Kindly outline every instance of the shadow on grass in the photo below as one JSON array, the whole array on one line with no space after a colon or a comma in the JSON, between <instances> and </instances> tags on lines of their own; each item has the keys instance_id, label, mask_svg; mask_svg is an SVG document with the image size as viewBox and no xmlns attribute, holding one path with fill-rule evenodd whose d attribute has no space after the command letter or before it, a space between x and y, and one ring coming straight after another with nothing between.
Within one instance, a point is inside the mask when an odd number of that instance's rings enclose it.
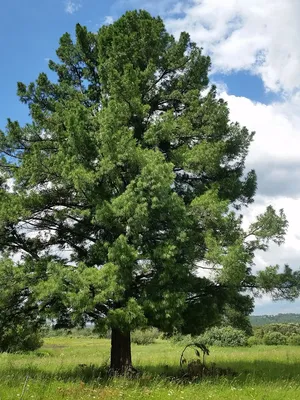
<instances>
[{"instance_id":1,"label":"shadow on grass","mask_svg":"<svg viewBox=\"0 0 300 400\"><path fill-rule=\"evenodd\" d=\"M217 383L226 381L231 382L233 381L241 383L246 382L264 383L271 382L294 382L299 384L300 378L300 363L294 363L267 361L257 360L253 362L246 361L244 362L238 361L222 362L219 366L225 369L227 368L236 372L235 376L230 375L226 376L207 376L203 378L193 378L193 383L199 383L202 381ZM1 380L12 386L24 381L28 376L31 379L45 381L80 382L93 385L107 385L117 377L109 375L107 366L85 365L79 365L73 368L57 370L54 372L46 371L35 366L21 367L10 366L0 370ZM184 373L179 367L163 365L153 366L144 365L142 366L136 366L139 372L135 377L125 377L128 382L132 381L136 385L143 387L151 387L155 381L162 381L185 385L190 383L191 379L183 377ZM124 380L124 377L119 378Z\"/></svg>"}]
</instances>

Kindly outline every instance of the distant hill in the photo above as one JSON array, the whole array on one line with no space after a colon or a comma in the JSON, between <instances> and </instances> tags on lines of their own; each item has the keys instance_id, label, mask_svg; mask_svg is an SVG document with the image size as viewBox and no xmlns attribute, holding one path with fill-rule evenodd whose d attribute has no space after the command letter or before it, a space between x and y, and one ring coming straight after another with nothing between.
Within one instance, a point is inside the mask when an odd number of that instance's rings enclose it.
<instances>
[{"instance_id":1,"label":"distant hill","mask_svg":"<svg viewBox=\"0 0 300 400\"><path fill-rule=\"evenodd\" d=\"M288 313L287 314L267 315L256 316L254 315L250 316L250 323L251 321L252 326L260 326L273 323L300 323L300 314Z\"/></svg>"}]
</instances>

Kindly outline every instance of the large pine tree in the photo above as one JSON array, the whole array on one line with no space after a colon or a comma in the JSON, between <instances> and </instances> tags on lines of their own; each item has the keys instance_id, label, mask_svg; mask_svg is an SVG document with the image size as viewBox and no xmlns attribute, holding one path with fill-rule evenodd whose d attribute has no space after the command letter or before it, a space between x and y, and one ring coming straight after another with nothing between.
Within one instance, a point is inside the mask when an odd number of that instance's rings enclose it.
<instances>
[{"instance_id":1,"label":"large pine tree","mask_svg":"<svg viewBox=\"0 0 300 400\"><path fill-rule=\"evenodd\" d=\"M282 243L287 224L282 211L278 216L270 206L245 233L242 227L241 209L252 203L256 188L256 176L254 171L244 174L245 160L253 135L238 124L230 122L228 106L209 85L208 76L210 61L184 32L177 41L167 32L161 19L152 17L145 11L127 13L110 26L103 26L96 34L77 24L75 42L67 32L62 36L57 53L59 62L49 61L49 68L57 74L57 81L51 82L45 73L41 73L33 84L18 83L18 94L22 102L28 105L32 122L22 127L17 122L9 121L0 141L2 181L0 213L0 243L7 256L20 251L23 256L21 263L32 284L30 290L39 301L40 308L62 321L71 320L79 325L91 320L99 330L110 328L112 332L111 369L121 372L131 367L130 330L148 325L156 326L166 332L179 331L197 333L218 322L223 315L237 325L252 310L253 300L244 290L255 285L251 268L255 249L267 249L270 241ZM208 269L212 275L205 278L201 272Z\"/></svg>"}]
</instances>

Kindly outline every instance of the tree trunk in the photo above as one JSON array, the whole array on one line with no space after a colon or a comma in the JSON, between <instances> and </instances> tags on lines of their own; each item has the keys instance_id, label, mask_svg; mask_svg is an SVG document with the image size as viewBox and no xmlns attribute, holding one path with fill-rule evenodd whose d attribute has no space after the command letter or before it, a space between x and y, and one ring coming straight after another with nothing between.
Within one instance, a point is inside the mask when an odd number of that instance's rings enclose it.
<instances>
[{"instance_id":1,"label":"tree trunk","mask_svg":"<svg viewBox=\"0 0 300 400\"><path fill-rule=\"evenodd\" d=\"M129 371L135 370L132 368L131 351L131 347L130 332L122 332L118 329L112 329L111 336L111 361L110 368L112 372L123 374Z\"/></svg>"}]
</instances>

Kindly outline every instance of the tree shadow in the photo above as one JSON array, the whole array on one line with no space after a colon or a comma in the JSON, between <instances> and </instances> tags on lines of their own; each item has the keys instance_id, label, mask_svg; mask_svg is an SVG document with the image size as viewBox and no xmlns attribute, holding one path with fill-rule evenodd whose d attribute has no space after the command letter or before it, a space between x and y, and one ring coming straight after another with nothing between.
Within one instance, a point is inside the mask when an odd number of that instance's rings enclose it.
<instances>
[{"instance_id":1,"label":"tree shadow","mask_svg":"<svg viewBox=\"0 0 300 400\"><path fill-rule=\"evenodd\" d=\"M257 360L253 362L245 361L232 361L228 362L224 361L217 366L222 368L222 369L235 372L226 374L197 377L192 378L186 375L186 369L182 369L178 366L159 365L155 366L151 365L136 366L138 374L125 376L125 379L131 380L140 387L147 387L152 385L154 379L164 380L167 382L185 385L191 382L198 383L205 381L209 381L215 383L227 381L230 382L234 381L241 384L249 382L262 383L283 382L294 382L299 383L300 375L300 363L267 361ZM53 372L44 370L36 366L19 367L15 366L11 366L1 369L1 377L9 384L13 386L18 382L23 382L27 378L41 380L45 382L53 381L74 382L80 382L97 386L108 385L111 380L117 377L110 374L106 365L98 366L93 364L89 365L82 364L69 369L60 369Z\"/></svg>"},{"instance_id":2,"label":"tree shadow","mask_svg":"<svg viewBox=\"0 0 300 400\"><path fill-rule=\"evenodd\" d=\"M205 380L214 381L223 380L231 381L248 382L246 381L265 382L296 381L295 382L299 383L300 377L300 363L296 362L281 362L260 360L250 361L234 361L223 361L215 365L216 369L216 373L208 374L197 379L197 377L193 378L194 381L201 381ZM180 380L183 374L182 372L187 370L185 367L182 371L180 367L163 365L157 366L150 365L141 367L135 366L143 373L148 374L151 376L156 376L158 375L170 379ZM207 367L211 367L213 364L207 362Z\"/></svg>"}]
</instances>

